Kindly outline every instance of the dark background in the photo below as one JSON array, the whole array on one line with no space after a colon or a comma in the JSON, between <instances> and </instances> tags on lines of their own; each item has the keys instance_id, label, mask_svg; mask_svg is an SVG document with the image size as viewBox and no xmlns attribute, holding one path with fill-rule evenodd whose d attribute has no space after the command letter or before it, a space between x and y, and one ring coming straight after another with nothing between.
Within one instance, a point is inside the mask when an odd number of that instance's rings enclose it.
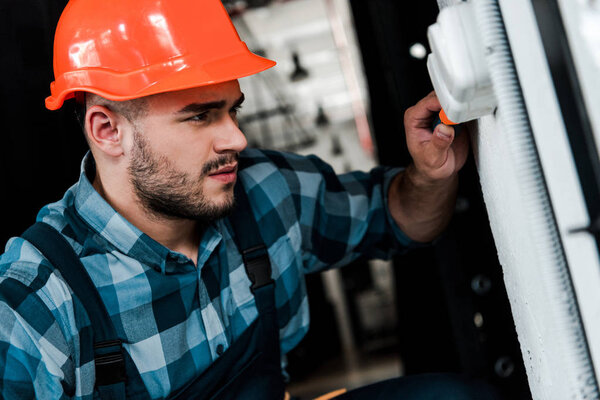
<instances>
[{"instance_id":1,"label":"dark background","mask_svg":"<svg viewBox=\"0 0 600 400\"><path fill-rule=\"evenodd\" d=\"M2 205L4 220L0 227L0 241L4 244L9 237L19 234L34 221L38 210L47 203L60 199L68 187L77 181L79 174L79 165L86 148L85 140L76 123L70 103L63 111L51 112L44 107L44 98L49 95L49 83L53 81L52 62L52 49L55 26L67 0L3 0L0 4L0 39L2 46L0 65L2 72L0 83L0 108L3 122L2 143L0 150L0 186L2 190Z\"/></svg>"},{"instance_id":2,"label":"dark background","mask_svg":"<svg viewBox=\"0 0 600 400\"><path fill-rule=\"evenodd\" d=\"M498 386L508 399L530 399L520 351L479 185L479 179L471 157L461 174L459 197L455 214L447 233L430 246L395 259L395 280L399 321L394 349L401 357L407 374L427 372L459 372L484 379ZM72 105L67 102L61 110L50 112L43 106L52 80L52 42L55 25L67 0L5 0L0 3L0 38L3 45L0 66L2 70L0 106L3 121L2 144L0 148L0 183L4 216L0 229L0 242L19 234L34 221L36 213L43 205L61 198L66 189L78 180L80 162L86 150L86 144L73 115ZM380 163L390 165L406 165L410 162L403 135L404 130L400 111L410 107L432 90L424 61L410 57L407 49L416 42L426 45L426 28L435 21L438 11L436 1L350 0L368 81L371 101L370 115ZM330 306L327 302L319 275L307 277L313 327L320 327L319 334L313 328L298 348L290 354L290 372L293 380L302 378L329 358L339 356L340 348ZM370 285L361 261L342 270L350 306L353 294ZM359 347L368 342L368 334L354 319L355 337ZM479 317L479 327L473 321L477 312Z\"/></svg>"}]
</instances>

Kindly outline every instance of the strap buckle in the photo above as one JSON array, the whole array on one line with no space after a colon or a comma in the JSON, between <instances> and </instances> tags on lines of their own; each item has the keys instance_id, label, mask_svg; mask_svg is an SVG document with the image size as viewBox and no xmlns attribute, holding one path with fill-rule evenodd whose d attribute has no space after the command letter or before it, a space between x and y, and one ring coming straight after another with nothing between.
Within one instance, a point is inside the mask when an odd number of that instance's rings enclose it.
<instances>
[{"instance_id":1,"label":"strap buckle","mask_svg":"<svg viewBox=\"0 0 600 400\"><path fill-rule=\"evenodd\" d=\"M122 340L111 340L109 341L98 342L94 344L94 352L96 375L96 386L111 385L120 382L124 382L126 379L126 372L125 359L123 353Z\"/></svg>"},{"instance_id":2,"label":"strap buckle","mask_svg":"<svg viewBox=\"0 0 600 400\"><path fill-rule=\"evenodd\" d=\"M264 245L258 245L242 252L243 261L247 271L247 274L252 283L251 290L253 292L258 289L274 282L271 276L271 267L266 246Z\"/></svg>"}]
</instances>

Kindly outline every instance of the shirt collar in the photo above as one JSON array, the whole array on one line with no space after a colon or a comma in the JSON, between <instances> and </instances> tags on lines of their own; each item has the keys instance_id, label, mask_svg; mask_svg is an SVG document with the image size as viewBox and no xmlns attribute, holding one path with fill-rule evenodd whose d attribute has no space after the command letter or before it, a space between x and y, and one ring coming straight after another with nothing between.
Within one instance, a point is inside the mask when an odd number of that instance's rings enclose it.
<instances>
[{"instance_id":1,"label":"shirt collar","mask_svg":"<svg viewBox=\"0 0 600 400\"><path fill-rule=\"evenodd\" d=\"M75 208L80 217L98 234L121 252L165 274L186 272L194 266L185 255L170 250L139 230L116 211L106 201L93 187L91 181L95 174L95 162L89 151L82 160L80 177L75 194ZM203 234L199 245L198 268L202 267L221 240L222 236L217 227L224 226L220 223L210 225Z\"/></svg>"}]
</instances>

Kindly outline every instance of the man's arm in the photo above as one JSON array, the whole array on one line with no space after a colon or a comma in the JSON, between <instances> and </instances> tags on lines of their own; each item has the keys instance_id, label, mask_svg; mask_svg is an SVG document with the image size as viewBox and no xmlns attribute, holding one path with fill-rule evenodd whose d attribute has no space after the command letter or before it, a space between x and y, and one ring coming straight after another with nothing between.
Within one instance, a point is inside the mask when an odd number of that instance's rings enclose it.
<instances>
[{"instance_id":1,"label":"man's arm","mask_svg":"<svg viewBox=\"0 0 600 400\"><path fill-rule=\"evenodd\" d=\"M13 238L8 243L5 253L0 256L0 399L63 399L77 392L76 399L91 398L93 387L93 378L86 388L79 383L89 377L89 362L84 369L75 364L84 361L86 356L74 354L74 344L83 339L69 321L75 322L72 299L69 288L60 277L52 273L52 269L33 246L22 238Z\"/></svg>"},{"instance_id":2,"label":"man's arm","mask_svg":"<svg viewBox=\"0 0 600 400\"><path fill-rule=\"evenodd\" d=\"M61 399L65 397L61 380L63 372L56 360L62 356L59 348L54 347L52 343L54 336L60 335L60 331L56 325L51 325L47 330L44 335L37 331L37 326L30 324L25 318L31 319L34 314L38 314L40 318L39 326L45 326L48 312L32 299L33 293L28 293L15 281L4 280L0 283L3 291L0 295L0 318L2 322L0 326L0 398L9 400L42 398L47 399ZM15 293L21 294L19 308L13 302ZM64 356L65 363L68 357ZM5 297L8 292L9 296Z\"/></svg>"},{"instance_id":3,"label":"man's arm","mask_svg":"<svg viewBox=\"0 0 600 400\"><path fill-rule=\"evenodd\" d=\"M419 242L429 242L441 233L450 220L454 207L458 183L458 172L465 162L468 154L468 136L464 133L455 138L454 128L442 124L438 125L435 130L431 132L431 122L442 107L433 91L428 96L406 111L404 121L408 148L414 162L393 180L388 192L388 201L390 213L401 230L410 238Z\"/></svg>"}]
</instances>

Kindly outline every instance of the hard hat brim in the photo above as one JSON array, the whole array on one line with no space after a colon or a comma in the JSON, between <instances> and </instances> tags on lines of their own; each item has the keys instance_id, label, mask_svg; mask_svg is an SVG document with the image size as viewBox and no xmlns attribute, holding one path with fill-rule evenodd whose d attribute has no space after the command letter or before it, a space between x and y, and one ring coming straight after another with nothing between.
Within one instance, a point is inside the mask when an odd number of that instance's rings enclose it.
<instances>
[{"instance_id":1,"label":"hard hat brim","mask_svg":"<svg viewBox=\"0 0 600 400\"><path fill-rule=\"evenodd\" d=\"M183 56L158 66L151 66L138 71L122 73L93 68L76 71L70 74L64 74L51 84L51 91L52 95L46 98L45 103L46 107L51 110L59 109L67 99L73 98L76 92L84 91L94 93L109 100L124 101L156 94L215 84L233 80L252 75L263 71L276 65L274 61L254 54L246 51L199 65L188 57ZM102 81L106 90L99 89L98 81ZM153 76L159 70L161 78L156 80Z\"/></svg>"}]
</instances>

